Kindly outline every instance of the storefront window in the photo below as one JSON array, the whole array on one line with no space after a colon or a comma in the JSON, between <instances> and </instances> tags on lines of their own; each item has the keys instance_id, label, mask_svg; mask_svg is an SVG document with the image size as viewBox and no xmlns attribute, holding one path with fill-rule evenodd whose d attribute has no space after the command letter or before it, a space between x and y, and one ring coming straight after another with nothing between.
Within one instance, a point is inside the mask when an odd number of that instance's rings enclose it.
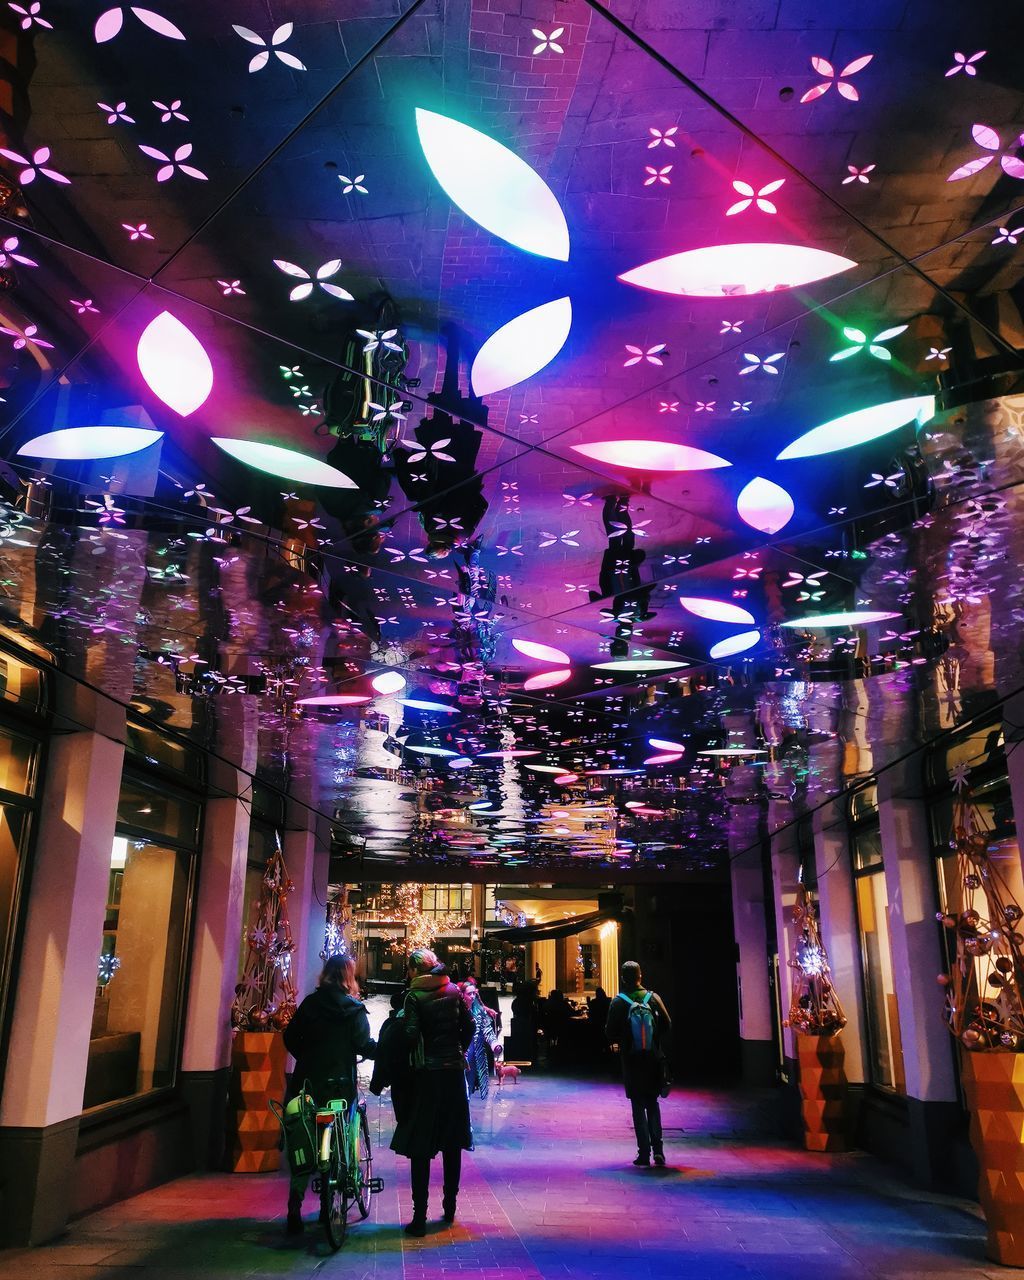
<instances>
[{"instance_id":1,"label":"storefront window","mask_svg":"<svg viewBox=\"0 0 1024 1280\"><path fill-rule=\"evenodd\" d=\"M111 853L106 912L99 954L84 1104L86 1111L174 1085L178 1060L183 1003L183 983L191 894L197 865L199 803L164 786L131 774L122 780L117 829Z\"/></svg>"},{"instance_id":2,"label":"storefront window","mask_svg":"<svg viewBox=\"0 0 1024 1280\"><path fill-rule=\"evenodd\" d=\"M889 907L885 877L875 787L860 788L851 798L850 815L858 922L862 955L865 1024L868 1046L869 1078L872 1084L901 1094L906 1093L898 1007L895 988L888 915Z\"/></svg>"},{"instance_id":3,"label":"storefront window","mask_svg":"<svg viewBox=\"0 0 1024 1280\"><path fill-rule=\"evenodd\" d=\"M422 911L440 915L470 913L472 905L472 885L466 884L442 885L424 885L422 892Z\"/></svg>"},{"instance_id":4,"label":"storefront window","mask_svg":"<svg viewBox=\"0 0 1024 1280\"><path fill-rule=\"evenodd\" d=\"M39 747L34 739L0 729L0 1010L4 1011L3 1027L6 1031L7 998L13 964L18 915L19 892L25 870L25 858L33 813L33 803Z\"/></svg>"}]
</instances>

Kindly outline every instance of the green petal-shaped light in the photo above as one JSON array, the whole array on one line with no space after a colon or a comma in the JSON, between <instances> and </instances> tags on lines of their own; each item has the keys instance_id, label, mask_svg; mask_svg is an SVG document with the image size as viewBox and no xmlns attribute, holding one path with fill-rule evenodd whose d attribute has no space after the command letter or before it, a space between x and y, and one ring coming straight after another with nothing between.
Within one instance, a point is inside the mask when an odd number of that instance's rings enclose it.
<instances>
[{"instance_id":1,"label":"green petal-shaped light","mask_svg":"<svg viewBox=\"0 0 1024 1280\"><path fill-rule=\"evenodd\" d=\"M935 398L931 394L886 402L849 413L824 423L800 436L777 455L778 460L788 460L825 454L856 446L884 435L914 420L921 424L935 415Z\"/></svg>"}]
</instances>

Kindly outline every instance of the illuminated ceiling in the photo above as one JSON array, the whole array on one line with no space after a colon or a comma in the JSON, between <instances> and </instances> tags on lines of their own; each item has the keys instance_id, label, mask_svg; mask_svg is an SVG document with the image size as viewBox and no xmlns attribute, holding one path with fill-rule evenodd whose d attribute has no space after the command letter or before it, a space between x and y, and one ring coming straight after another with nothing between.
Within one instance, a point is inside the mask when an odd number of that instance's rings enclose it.
<instances>
[{"instance_id":1,"label":"illuminated ceiling","mask_svg":"<svg viewBox=\"0 0 1024 1280\"><path fill-rule=\"evenodd\" d=\"M43 0L2 6L6 59L0 318L6 620L46 644L68 670L220 752L244 758L340 823L341 845L393 863L711 867L722 855L739 804L773 793L769 768L698 750L769 745L774 757L807 725L802 698L848 703L843 677L870 676L876 691L950 679L949 653L963 663L964 618L998 579L977 570L1015 530L1013 501L984 495L1018 483L1016 445L1003 436L997 478L984 397L1014 390L1024 329L1018 309L1024 206L1018 16L923 3L859 4L547 0L524 18L514 0L152 2L154 8ZM970 674L979 690L1016 687L1015 598L1002 598L1006 656ZM784 704L786 733L771 728L764 701Z\"/></svg>"}]
</instances>

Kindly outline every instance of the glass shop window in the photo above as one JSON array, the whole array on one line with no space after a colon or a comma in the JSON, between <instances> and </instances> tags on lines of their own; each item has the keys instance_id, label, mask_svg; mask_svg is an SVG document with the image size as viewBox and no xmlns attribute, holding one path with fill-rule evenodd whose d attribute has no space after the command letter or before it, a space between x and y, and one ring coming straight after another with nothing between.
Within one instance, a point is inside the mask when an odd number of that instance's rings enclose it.
<instances>
[{"instance_id":1,"label":"glass shop window","mask_svg":"<svg viewBox=\"0 0 1024 1280\"><path fill-rule=\"evenodd\" d=\"M472 905L472 885L464 884L443 884L439 885L424 885L422 891L422 912L438 915L470 913Z\"/></svg>"},{"instance_id":2,"label":"glass shop window","mask_svg":"<svg viewBox=\"0 0 1024 1280\"><path fill-rule=\"evenodd\" d=\"M178 1065L184 1001L184 973L191 903L198 854L200 805L194 800L127 774L122 781L117 828L111 851L106 911L97 964L97 978L83 1108L87 1111L174 1085Z\"/></svg>"},{"instance_id":3,"label":"glass shop window","mask_svg":"<svg viewBox=\"0 0 1024 1280\"><path fill-rule=\"evenodd\" d=\"M889 926L889 908L883 862L876 791L872 784L853 793L850 803L850 819L858 924L862 958L864 1017L868 1051L869 1078L872 1084L902 1094L906 1091L898 1006L895 988Z\"/></svg>"}]
</instances>

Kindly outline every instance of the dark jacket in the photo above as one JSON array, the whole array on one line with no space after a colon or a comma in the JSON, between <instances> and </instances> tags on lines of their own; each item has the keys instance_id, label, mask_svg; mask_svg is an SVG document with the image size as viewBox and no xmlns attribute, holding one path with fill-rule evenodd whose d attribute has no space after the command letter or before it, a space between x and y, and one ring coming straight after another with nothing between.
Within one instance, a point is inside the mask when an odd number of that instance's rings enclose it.
<instances>
[{"instance_id":1,"label":"dark jacket","mask_svg":"<svg viewBox=\"0 0 1024 1280\"><path fill-rule=\"evenodd\" d=\"M605 1033L610 1043L619 1045L626 1094L630 1098L659 1093L663 1083L664 1062L670 1045L672 1024L664 1003L656 993L651 993L650 1005L655 1022L655 1040L652 1052L635 1052L632 1048L629 1020L630 1007L625 1001L617 997L611 1001L606 1022ZM625 994L634 1002L641 1000L648 992L642 987Z\"/></svg>"},{"instance_id":2,"label":"dark jacket","mask_svg":"<svg viewBox=\"0 0 1024 1280\"><path fill-rule=\"evenodd\" d=\"M421 1033L423 1038L423 1067L429 1070L464 1069L466 1051L472 1041L475 1029L474 1022L458 988L443 972L415 977L406 998L402 1021L409 1051L415 1052Z\"/></svg>"},{"instance_id":3,"label":"dark jacket","mask_svg":"<svg viewBox=\"0 0 1024 1280\"><path fill-rule=\"evenodd\" d=\"M297 1059L289 1095L293 1097L307 1080L316 1102L322 1105L334 1098L342 1097L352 1102L356 1091L356 1055L373 1058L377 1047L370 1035L367 1012L361 1001L330 985L318 988L302 1001L284 1032L284 1047Z\"/></svg>"},{"instance_id":4,"label":"dark jacket","mask_svg":"<svg viewBox=\"0 0 1024 1280\"><path fill-rule=\"evenodd\" d=\"M368 1091L378 1097L386 1087L401 1087L409 1081L411 1070L408 1045L404 1034L403 1019L393 1012L379 1030L374 1069Z\"/></svg>"}]
</instances>

